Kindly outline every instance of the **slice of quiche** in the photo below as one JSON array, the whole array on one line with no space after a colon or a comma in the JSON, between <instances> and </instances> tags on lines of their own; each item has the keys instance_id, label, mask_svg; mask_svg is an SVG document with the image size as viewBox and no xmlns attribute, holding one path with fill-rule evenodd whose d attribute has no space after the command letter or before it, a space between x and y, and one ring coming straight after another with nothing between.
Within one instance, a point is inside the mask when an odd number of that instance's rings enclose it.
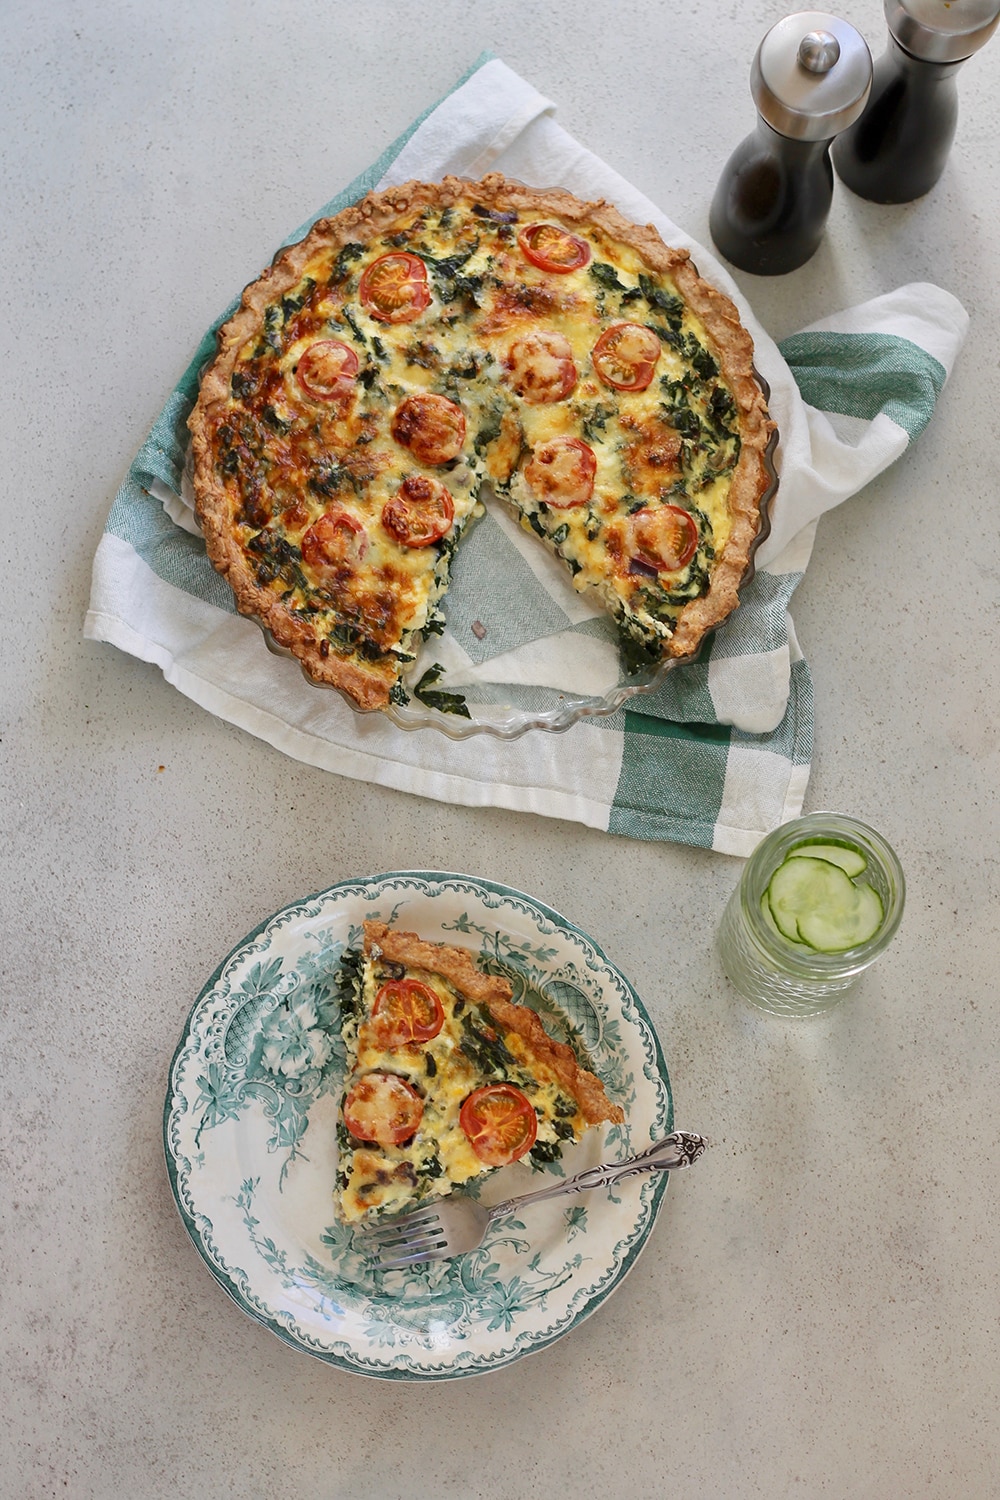
<instances>
[{"instance_id":1,"label":"slice of quiche","mask_svg":"<svg viewBox=\"0 0 1000 1500\"><path fill-rule=\"evenodd\" d=\"M598 1077L581 1066L571 1046L551 1039L534 1011L512 1002L510 985L500 976L484 973L467 950L425 941L418 936L372 920L364 924L364 945L345 959L342 1006L347 1069L338 1134L338 1202L345 1221L407 1209L524 1157L537 1165L557 1159L564 1143L578 1140L590 1125L624 1121L623 1110L610 1102Z\"/></svg>"}]
</instances>

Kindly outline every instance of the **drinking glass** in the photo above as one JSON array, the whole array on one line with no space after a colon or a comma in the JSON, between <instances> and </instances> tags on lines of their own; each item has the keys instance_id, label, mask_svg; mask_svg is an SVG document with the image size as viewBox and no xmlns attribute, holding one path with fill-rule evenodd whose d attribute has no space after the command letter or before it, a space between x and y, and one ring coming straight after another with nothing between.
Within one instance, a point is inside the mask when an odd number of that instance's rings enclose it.
<instances>
[{"instance_id":1,"label":"drinking glass","mask_svg":"<svg viewBox=\"0 0 1000 1500\"><path fill-rule=\"evenodd\" d=\"M803 1017L820 1013L837 1004L865 971L884 953L898 928L904 909L905 881L899 860L886 840L870 826L847 815L819 811L784 824L765 837L750 856L722 917L718 939L719 954L727 976L741 994L759 1008L784 1017ZM772 876L792 849L807 842L852 846L866 856L866 867L853 883L872 885L882 901L883 917L877 930L870 939L842 952L819 952L787 940L769 918L765 895Z\"/></svg>"}]
</instances>

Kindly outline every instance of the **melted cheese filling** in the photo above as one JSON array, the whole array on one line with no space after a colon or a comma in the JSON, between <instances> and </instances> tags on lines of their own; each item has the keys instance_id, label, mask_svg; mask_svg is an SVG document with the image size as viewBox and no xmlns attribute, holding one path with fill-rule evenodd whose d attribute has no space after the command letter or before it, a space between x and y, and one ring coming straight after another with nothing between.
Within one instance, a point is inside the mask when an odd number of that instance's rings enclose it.
<instances>
[{"instance_id":1,"label":"melted cheese filling","mask_svg":"<svg viewBox=\"0 0 1000 1500\"><path fill-rule=\"evenodd\" d=\"M375 245L316 251L298 286L265 311L262 329L240 352L231 381L232 399L214 434L218 474L230 498L232 520L259 581L339 655L406 664L447 586L452 548L477 509L481 483L488 478L531 530L566 561L577 589L596 589L625 632L654 646L668 637L681 607L707 589L713 561L729 537L728 490L739 452L735 403L720 375L706 331L665 277L651 277L634 249L575 228L592 248L589 265L567 273L546 273L528 262L518 247L515 227L450 209L423 212ZM432 295L429 305L412 321L388 325L367 313L357 293L364 267L400 243L423 258ZM422 465L391 435L392 416L408 395L429 391L459 405L466 420L461 455L441 465ZM455 519L441 540L425 546L402 545L382 524L383 508L408 475L432 473L451 495ZM589 446L596 460L589 502L560 508L533 491L523 472L536 448L555 438L576 438ZM643 507L682 507L697 526L697 548L682 568L636 567L629 553L629 516ZM620 321L654 330L660 347L653 378L643 390L613 390L601 379L591 356L601 331ZM310 399L295 373L304 354L317 340L337 340L358 360L353 393L347 404ZM331 512L357 537L356 556L308 561L310 528ZM555 392L568 383L566 393L538 401L531 391Z\"/></svg>"}]
</instances>

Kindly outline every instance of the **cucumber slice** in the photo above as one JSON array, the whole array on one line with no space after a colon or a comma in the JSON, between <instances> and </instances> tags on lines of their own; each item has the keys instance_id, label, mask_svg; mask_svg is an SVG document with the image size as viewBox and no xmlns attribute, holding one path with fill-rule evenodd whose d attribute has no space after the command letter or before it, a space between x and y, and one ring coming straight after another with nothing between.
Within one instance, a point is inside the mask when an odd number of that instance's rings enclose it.
<instances>
[{"instance_id":1,"label":"cucumber slice","mask_svg":"<svg viewBox=\"0 0 1000 1500\"><path fill-rule=\"evenodd\" d=\"M786 858L773 874L767 888L768 901L776 924L784 936L793 941L803 941L798 919L802 913L830 908L836 909L849 906L855 890L846 874L837 866L828 861L804 856Z\"/></svg>"},{"instance_id":2,"label":"cucumber slice","mask_svg":"<svg viewBox=\"0 0 1000 1500\"><path fill-rule=\"evenodd\" d=\"M777 900L771 893L770 883L765 894L774 925L782 936L789 942L797 945L801 943L797 920L797 911L791 907L787 900L782 899L780 888Z\"/></svg>"},{"instance_id":3,"label":"cucumber slice","mask_svg":"<svg viewBox=\"0 0 1000 1500\"><path fill-rule=\"evenodd\" d=\"M790 946L805 952L812 951L807 944L789 937L778 927L772 914L766 891L761 898L761 912L765 925L785 940Z\"/></svg>"},{"instance_id":4,"label":"cucumber slice","mask_svg":"<svg viewBox=\"0 0 1000 1500\"><path fill-rule=\"evenodd\" d=\"M767 901L776 926L789 941L803 943L817 952L842 952L866 941L877 931L883 917L882 901L871 886L857 886L840 866L824 858L818 858L798 851L789 854L772 876L766 891Z\"/></svg>"},{"instance_id":5,"label":"cucumber slice","mask_svg":"<svg viewBox=\"0 0 1000 1500\"><path fill-rule=\"evenodd\" d=\"M800 915L798 919L799 932L806 943L817 951L833 953L856 947L873 937L881 925L884 914L883 903L878 893L870 885L854 886L856 900L851 910L827 911L818 910Z\"/></svg>"},{"instance_id":6,"label":"cucumber slice","mask_svg":"<svg viewBox=\"0 0 1000 1500\"><path fill-rule=\"evenodd\" d=\"M853 879L863 872L867 864L867 859L864 853L853 845L819 841L807 841L793 847L786 857L807 857L826 860L842 869L848 877Z\"/></svg>"}]
</instances>

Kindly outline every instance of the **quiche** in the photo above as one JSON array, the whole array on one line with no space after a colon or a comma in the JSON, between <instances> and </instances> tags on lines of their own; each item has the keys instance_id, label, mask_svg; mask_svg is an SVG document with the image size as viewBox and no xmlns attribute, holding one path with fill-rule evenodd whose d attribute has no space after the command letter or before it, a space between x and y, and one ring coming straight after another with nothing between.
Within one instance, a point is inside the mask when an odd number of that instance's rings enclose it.
<instances>
[{"instance_id":1,"label":"quiche","mask_svg":"<svg viewBox=\"0 0 1000 1500\"><path fill-rule=\"evenodd\" d=\"M731 301L699 275L686 250L668 248L653 228L632 225L608 204L529 188L494 174L476 182L452 178L379 191L314 227L245 290L239 308L222 328L190 419L196 504L209 556L231 585L239 611L257 618L315 681L339 687L363 710L408 700L404 677L424 638L443 627L442 603L455 550L488 491L507 504L534 538L561 559L576 590L589 590L616 621L631 664L689 658L737 605L770 480L764 454L774 428L753 369L753 344Z\"/></svg>"},{"instance_id":2,"label":"quiche","mask_svg":"<svg viewBox=\"0 0 1000 1500\"><path fill-rule=\"evenodd\" d=\"M427 1198L439 1197L522 1157L537 1165L557 1159L564 1143L577 1140L593 1124L624 1121L623 1110L609 1100L599 1078L581 1066L571 1046L551 1039L533 1010L513 1002L511 986L503 977L481 971L467 950L423 940L416 934L373 921L365 922L363 944L346 956L342 973L342 1029L348 1062L338 1130L338 1205L346 1222L409 1208Z\"/></svg>"}]
</instances>

